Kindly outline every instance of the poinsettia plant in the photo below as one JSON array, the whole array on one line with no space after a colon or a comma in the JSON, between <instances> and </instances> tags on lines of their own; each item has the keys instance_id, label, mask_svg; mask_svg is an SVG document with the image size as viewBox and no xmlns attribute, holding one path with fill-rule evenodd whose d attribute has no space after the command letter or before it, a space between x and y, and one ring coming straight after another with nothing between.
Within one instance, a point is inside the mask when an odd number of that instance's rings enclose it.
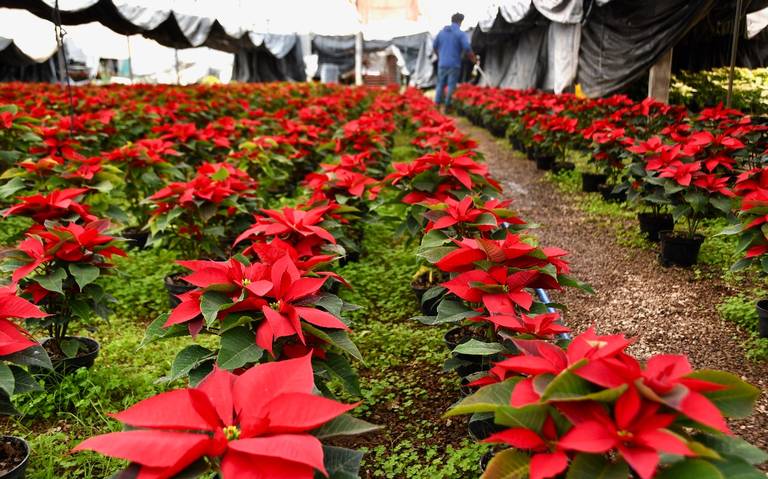
<instances>
[{"instance_id":1,"label":"poinsettia plant","mask_svg":"<svg viewBox=\"0 0 768 479\"><path fill-rule=\"evenodd\" d=\"M648 155L643 166L646 173L642 173L639 167L631 169L636 178L652 186L644 190L650 194L640 195L644 200L654 204L670 207L675 221L685 220L685 233L690 239L695 236L703 219L715 215L728 216L732 210L732 198L736 195L730 190L730 176L716 173L703 160L696 160L696 151L700 146L696 144L694 139L685 144L678 143L672 145L662 144L659 139L652 139L645 143L632 147L632 151Z\"/></svg>"},{"instance_id":2,"label":"poinsettia plant","mask_svg":"<svg viewBox=\"0 0 768 479\"><path fill-rule=\"evenodd\" d=\"M336 253L342 255L346 252L338 244L335 235L331 233L330 229L337 230L339 224L332 218L331 213L338 205L330 203L316 205L306 204L295 207L284 207L279 210L265 209L253 216L254 223L235 239L235 246L245 241L255 244L267 242L274 238L284 241L292 245L302 257L309 257L324 253ZM249 253L252 248L246 247L245 254Z\"/></svg>"},{"instance_id":3,"label":"poinsettia plant","mask_svg":"<svg viewBox=\"0 0 768 479\"><path fill-rule=\"evenodd\" d=\"M151 234L148 244L163 242L179 248L187 259L203 257L225 257L229 246L237 233L245 228L249 211L255 208L258 199L256 195L257 183L246 172L226 163L204 163L198 169L195 178L187 182L174 182L161 189L148 198L152 206L149 228Z\"/></svg>"},{"instance_id":4,"label":"poinsettia plant","mask_svg":"<svg viewBox=\"0 0 768 479\"><path fill-rule=\"evenodd\" d=\"M768 168L763 167L750 170L739 175L734 190L739 197L740 205L738 223L724 230L722 234L736 234L739 238L737 253L744 255L730 268L735 271L741 270L753 264L759 264L762 271L768 271L768 236L766 232L768 221Z\"/></svg>"},{"instance_id":5,"label":"poinsettia plant","mask_svg":"<svg viewBox=\"0 0 768 479\"><path fill-rule=\"evenodd\" d=\"M47 194L39 193L33 195L18 197L19 202L6 209L2 213L4 217L13 216L21 216L28 217L38 224L42 224L47 221L80 222L90 222L98 219L96 215L92 214L88 205L82 202L89 188L69 188L67 189L56 189Z\"/></svg>"},{"instance_id":6,"label":"poinsettia plant","mask_svg":"<svg viewBox=\"0 0 768 479\"><path fill-rule=\"evenodd\" d=\"M384 178L385 183L398 189L400 193L395 200L398 204L412 205L401 228L401 233L406 231L414 235L420 234L424 226L424 214L427 208L420 204L445 202L447 198L457 199L469 194L492 196L501 190L501 186L490 177L486 165L479 163L471 152L459 152L452 154L444 150L440 150L422 156L411 162L392 163L393 172Z\"/></svg>"},{"instance_id":7,"label":"poinsettia plant","mask_svg":"<svg viewBox=\"0 0 768 479\"><path fill-rule=\"evenodd\" d=\"M178 353L169 379L189 375L193 383L212 369L214 363L225 369L235 371L262 362L295 357L312 349L320 386L331 377L337 377L352 394L359 394L356 376L346 356L361 359L360 353L348 336L349 325L341 318L342 311L354 309L324 287L333 273L321 270L333 256L319 256L299 260L299 253L286 243L277 240L257 247L258 261L250 261L241 255L225 261L180 261L181 265L192 271L182 278L195 288L179 296L180 304L167 316L162 316L148 329L146 341L186 334L196 337L199 333L219 335L219 347L215 350L193 344Z\"/></svg>"},{"instance_id":8,"label":"poinsettia plant","mask_svg":"<svg viewBox=\"0 0 768 479\"><path fill-rule=\"evenodd\" d=\"M238 150L230 153L228 161L235 163L242 169L248 172L251 177L260 179L260 188L275 194L292 192L295 185L291 182L297 165L294 160L301 155L288 137L280 135L260 135L240 143Z\"/></svg>"},{"instance_id":9,"label":"poinsettia plant","mask_svg":"<svg viewBox=\"0 0 768 479\"><path fill-rule=\"evenodd\" d=\"M110 316L109 303L114 301L96 280L113 270L112 257L116 255L125 256L115 237L105 234L111 223L105 220L97 220L82 225L75 223L58 224L51 222L31 227L26 234L26 238L14 248L3 251L3 269L12 273L12 280L19 283L24 294L29 297L47 313L46 317L30 322L32 326L47 329L51 339L46 345L50 354L58 360L74 357L88 345L71 335L71 325L76 320L87 326L91 326L94 314L106 320Z\"/></svg>"},{"instance_id":10,"label":"poinsettia plant","mask_svg":"<svg viewBox=\"0 0 768 479\"><path fill-rule=\"evenodd\" d=\"M183 179L182 166L177 158L181 155L175 148L175 144L165 140L144 138L115 149L105 154L108 163L117 166L124 176L125 180L121 188L129 207L129 212L133 217L132 222L139 227L143 227L149 219L148 207L143 200L164 186L168 180L179 181Z\"/></svg>"},{"instance_id":11,"label":"poinsettia plant","mask_svg":"<svg viewBox=\"0 0 768 479\"><path fill-rule=\"evenodd\" d=\"M35 132L35 128L39 122L39 120L30 116L27 112L21 111L17 105L13 104L0 105L0 165L4 170L12 166L23 158L30 146L42 140Z\"/></svg>"},{"instance_id":12,"label":"poinsettia plant","mask_svg":"<svg viewBox=\"0 0 768 479\"><path fill-rule=\"evenodd\" d=\"M579 287L591 293L591 288L570 276L570 269L565 257L567 252L558 248L538 246L533 238L502 229L488 238L453 238L438 230L431 230L423 239L419 254L440 270L451 275L450 279L424 293L426 299L440 298L435 315L414 318L425 324L460 324L474 340L453 349L454 354L469 354L492 356L507 350L510 346L508 339L522 333L527 327L529 333L537 330L536 322L547 320L547 325L538 325L540 332L557 329L555 316L549 316L551 309L561 307L555 303L542 301L535 289L558 290L565 286Z\"/></svg>"},{"instance_id":13,"label":"poinsettia plant","mask_svg":"<svg viewBox=\"0 0 768 479\"><path fill-rule=\"evenodd\" d=\"M733 436L724 418L743 418L751 413L759 391L733 374L711 370L693 370L685 356L658 354L642 363L625 351L632 342L621 335L599 336L591 328L563 347L544 340L513 339L517 351L494 365L487 376L474 383L482 388L450 409L448 416L481 412L490 413L501 430L483 441L506 446L491 460L482 477L488 479L507 477L533 478L570 477L592 477L598 470L613 477L666 478L708 473L715 477L730 477L735 473L760 475L755 466L768 459L764 452Z\"/></svg>"},{"instance_id":14,"label":"poinsettia plant","mask_svg":"<svg viewBox=\"0 0 768 479\"><path fill-rule=\"evenodd\" d=\"M602 174L606 174L611 179L610 184L616 183L624 168L625 147L632 144L632 139L627 136L628 132L626 128L612 121L604 119L597 119L581 133L588 142L592 152L589 158L589 163L593 171Z\"/></svg>"},{"instance_id":15,"label":"poinsettia plant","mask_svg":"<svg viewBox=\"0 0 768 479\"><path fill-rule=\"evenodd\" d=\"M218 473L222 479L257 477L312 479L319 474L330 479L357 478L363 453L348 449L323 445L322 440L334 437L369 432L378 427L345 414L359 404L344 404L314 394L314 382L310 353L301 357L256 366L238 375L216 367L197 387L169 391L142 401L113 416L129 430L92 437L75 446L74 451L95 451L105 455L131 461L126 473L140 477L195 477L211 472Z\"/></svg>"},{"instance_id":16,"label":"poinsettia plant","mask_svg":"<svg viewBox=\"0 0 768 479\"><path fill-rule=\"evenodd\" d=\"M502 226L506 226L510 229L521 229L525 223L510 207L512 200L489 199L484 201L474 196L467 195L460 201L448 196L443 202L429 201L422 203L427 209L424 215L427 222L424 229L425 233L435 230L442 230L447 236L468 238L488 236L493 232L499 230Z\"/></svg>"},{"instance_id":17,"label":"poinsettia plant","mask_svg":"<svg viewBox=\"0 0 768 479\"><path fill-rule=\"evenodd\" d=\"M15 321L26 319L39 319L48 316L38 306L17 295L17 284L0 286L0 415L11 415L17 413L10 400L14 395L41 390L39 384L23 367L28 366L35 366L39 368L51 369L52 365L45 350L19 325Z\"/></svg>"}]
</instances>

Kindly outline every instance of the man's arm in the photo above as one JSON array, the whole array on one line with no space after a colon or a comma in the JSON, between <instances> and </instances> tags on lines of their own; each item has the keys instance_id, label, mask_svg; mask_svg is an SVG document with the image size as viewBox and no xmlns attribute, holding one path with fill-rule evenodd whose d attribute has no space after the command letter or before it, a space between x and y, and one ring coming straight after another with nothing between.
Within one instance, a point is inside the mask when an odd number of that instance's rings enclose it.
<instances>
[{"instance_id":1,"label":"man's arm","mask_svg":"<svg viewBox=\"0 0 768 479\"><path fill-rule=\"evenodd\" d=\"M435 38L433 42L433 50L436 57L439 57L440 32Z\"/></svg>"},{"instance_id":2,"label":"man's arm","mask_svg":"<svg viewBox=\"0 0 768 479\"><path fill-rule=\"evenodd\" d=\"M470 42L467 34L462 33L462 48L467 57L473 64L477 63L477 58L473 51L472 51Z\"/></svg>"}]
</instances>

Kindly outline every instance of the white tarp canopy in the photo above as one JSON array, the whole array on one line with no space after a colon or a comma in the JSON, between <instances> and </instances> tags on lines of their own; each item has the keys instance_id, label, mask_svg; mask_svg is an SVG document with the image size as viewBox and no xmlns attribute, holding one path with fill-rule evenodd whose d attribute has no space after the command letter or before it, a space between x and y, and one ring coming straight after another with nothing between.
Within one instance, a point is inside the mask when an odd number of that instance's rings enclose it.
<instances>
[{"instance_id":1,"label":"white tarp canopy","mask_svg":"<svg viewBox=\"0 0 768 479\"><path fill-rule=\"evenodd\" d=\"M84 62L94 75L101 59L131 60L132 71L136 76L147 77L157 81L176 82L176 58L174 49L163 46L156 42L138 35L127 36L119 34L98 23L93 22L89 24L65 26L65 39L69 59ZM0 37L11 39L21 52L38 62L43 62L49 58L57 51L54 24L23 10L0 8ZM178 50L179 63L185 67L180 72L182 83L191 83L207 75L210 68L221 72L221 80L228 80L232 70L233 58L231 54L204 47Z\"/></svg>"},{"instance_id":2,"label":"white tarp canopy","mask_svg":"<svg viewBox=\"0 0 768 479\"><path fill-rule=\"evenodd\" d=\"M49 22L22 10L0 8L0 37L12 40L19 49L28 57L38 62L43 62L52 56L57 50L57 44L52 24Z\"/></svg>"}]
</instances>

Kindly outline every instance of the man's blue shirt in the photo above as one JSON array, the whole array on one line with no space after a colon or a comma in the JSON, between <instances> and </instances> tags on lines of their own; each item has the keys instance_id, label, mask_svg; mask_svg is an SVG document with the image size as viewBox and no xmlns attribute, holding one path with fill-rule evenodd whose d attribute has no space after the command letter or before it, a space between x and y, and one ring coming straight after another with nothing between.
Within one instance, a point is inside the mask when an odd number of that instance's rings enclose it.
<instances>
[{"instance_id":1,"label":"man's blue shirt","mask_svg":"<svg viewBox=\"0 0 768 479\"><path fill-rule=\"evenodd\" d=\"M445 26L440 32L434 40L433 47L438 55L438 67L452 67L457 68L461 67L462 59L463 55L470 50L470 45L468 37L460 28L458 24L453 23L449 26Z\"/></svg>"}]
</instances>

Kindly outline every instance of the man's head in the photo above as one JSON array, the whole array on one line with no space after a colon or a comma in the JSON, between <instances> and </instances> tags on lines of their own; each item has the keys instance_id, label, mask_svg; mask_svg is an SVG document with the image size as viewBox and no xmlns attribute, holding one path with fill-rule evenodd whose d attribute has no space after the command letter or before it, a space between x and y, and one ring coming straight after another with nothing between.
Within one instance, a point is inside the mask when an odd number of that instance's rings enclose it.
<instances>
[{"instance_id":1,"label":"man's head","mask_svg":"<svg viewBox=\"0 0 768 479\"><path fill-rule=\"evenodd\" d=\"M464 19L464 15L460 13L454 13L451 18L451 22L456 24L461 25Z\"/></svg>"}]
</instances>

